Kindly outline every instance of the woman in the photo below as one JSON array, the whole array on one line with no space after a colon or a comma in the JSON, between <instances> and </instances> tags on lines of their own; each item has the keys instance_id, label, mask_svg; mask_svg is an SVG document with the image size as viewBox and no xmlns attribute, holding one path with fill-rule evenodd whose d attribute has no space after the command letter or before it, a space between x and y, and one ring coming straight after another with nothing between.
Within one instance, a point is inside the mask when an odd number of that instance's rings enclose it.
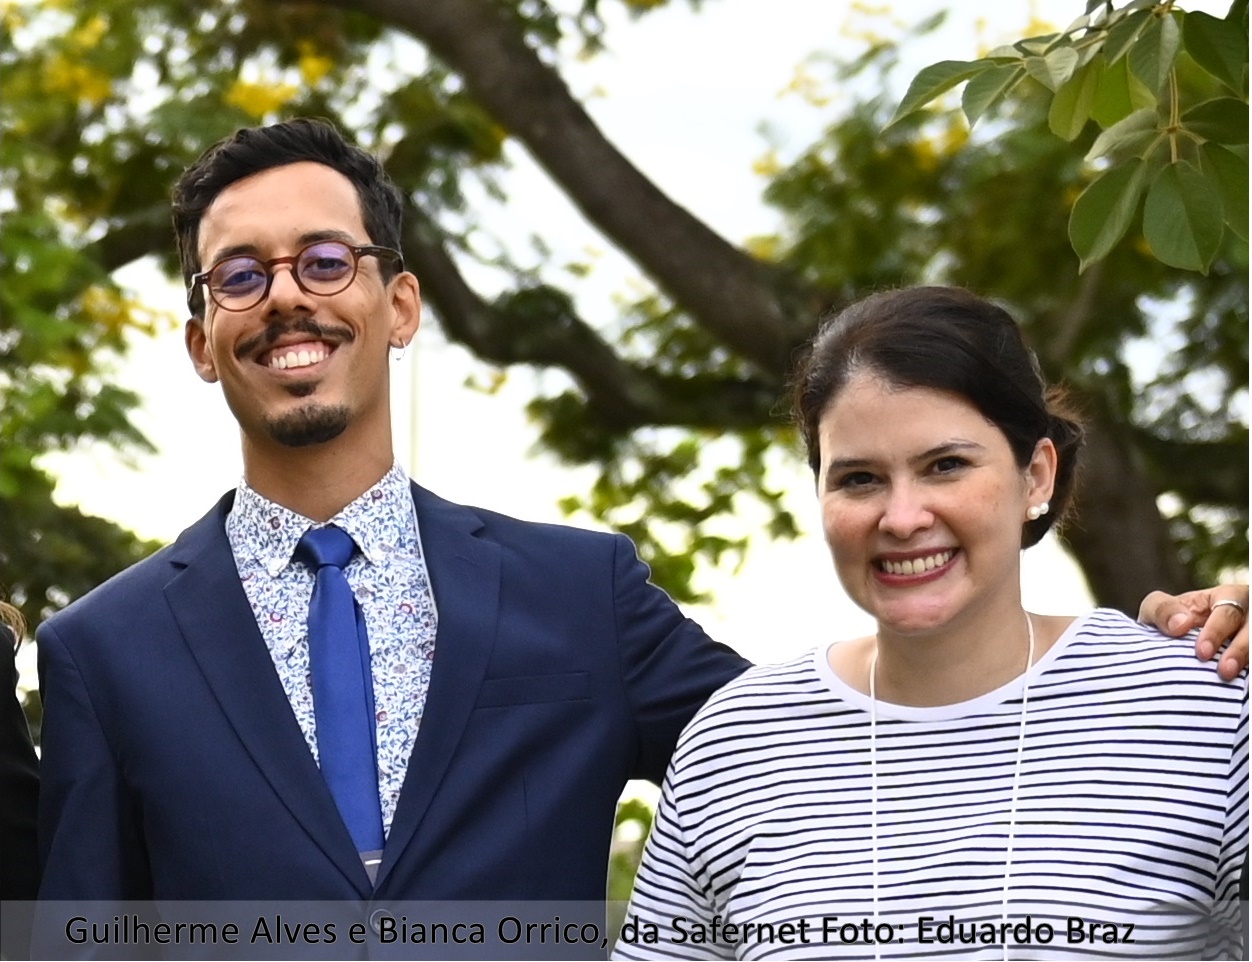
<instances>
[{"instance_id":1,"label":"woman","mask_svg":"<svg viewBox=\"0 0 1252 962\"><path fill-rule=\"evenodd\" d=\"M1229 686L1195 658L1190 640L1166 638L1109 609L1074 618L1028 614L1020 601L1020 550L1036 543L1064 511L1072 490L1082 431L1056 392L1048 392L1014 322L1003 310L958 289L924 288L879 293L846 309L822 328L799 372L794 401L817 485L825 534L843 588L878 621L875 635L832 645L788 664L755 668L714 695L684 733L673 759L617 952L622 958L764 958L1210 956L1239 953L1238 937L1208 923L1230 911L1247 848L1246 677Z\"/></svg>"}]
</instances>

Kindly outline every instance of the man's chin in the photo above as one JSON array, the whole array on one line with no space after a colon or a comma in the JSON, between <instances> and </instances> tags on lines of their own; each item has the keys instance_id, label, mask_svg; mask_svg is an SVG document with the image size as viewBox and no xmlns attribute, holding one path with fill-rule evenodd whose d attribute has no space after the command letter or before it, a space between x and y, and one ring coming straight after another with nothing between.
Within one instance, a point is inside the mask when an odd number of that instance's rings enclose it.
<instances>
[{"instance_id":1,"label":"man's chin","mask_svg":"<svg viewBox=\"0 0 1252 962\"><path fill-rule=\"evenodd\" d=\"M282 445L290 447L304 447L328 442L339 436L349 424L349 413L347 407L337 406L311 405L270 420L265 423L271 438Z\"/></svg>"}]
</instances>

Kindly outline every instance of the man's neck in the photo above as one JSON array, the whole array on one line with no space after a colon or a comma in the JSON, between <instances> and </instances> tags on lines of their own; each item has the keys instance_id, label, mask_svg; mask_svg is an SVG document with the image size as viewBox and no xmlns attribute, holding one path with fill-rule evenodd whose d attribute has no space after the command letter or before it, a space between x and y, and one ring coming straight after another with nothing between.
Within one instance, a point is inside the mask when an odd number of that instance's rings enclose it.
<instances>
[{"instance_id":1,"label":"man's neck","mask_svg":"<svg viewBox=\"0 0 1252 962\"><path fill-rule=\"evenodd\" d=\"M374 445L363 451L361 445L339 444L340 440L298 448L253 445L245 438L243 448L244 476L249 486L266 498L315 521L327 521L377 483L394 464L394 455L390 443Z\"/></svg>"}]
</instances>

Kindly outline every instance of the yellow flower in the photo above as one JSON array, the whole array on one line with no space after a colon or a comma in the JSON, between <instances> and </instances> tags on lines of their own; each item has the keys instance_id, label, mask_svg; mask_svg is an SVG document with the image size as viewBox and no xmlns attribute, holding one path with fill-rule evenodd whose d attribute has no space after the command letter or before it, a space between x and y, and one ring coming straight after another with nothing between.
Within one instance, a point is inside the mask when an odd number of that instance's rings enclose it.
<instances>
[{"instance_id":1,"label":"yellow flower","mask_svg":"<svg viewBox=\"0 0 1252 962\"><path fill-rule=\"evenodd\" d=\"M310 86L314 86L334 68L334 60L330 57L318 53L316 46L311 41L303 40L298 43L299 54L298 67L304 83Z\"/></svg>"},{"instance_id":2,"label":"yellow flower","mask_svg":"<svg viewBox=\"0 0 1252 962\"><path fill-rule=\"evenodd\" d=\"M70 45L81 50L90 50L97 46L108 29L108 21L104 16L97 14L70 33L67 39Z\"/></svg>"},{"instance_id":3,"label":"yellow flower","mask_svg":"<svg viewBox=\"0 0 1252 962\"><path fill-rule=\"evenodd\" d=\"M175 327L179 319L168 311L155 309L147 306L140 299L117 287L106 284L92 284L81 294L79 304L82 315L96 327L118 335L131 331L152 335Z\"/></svg>"},{"instance_id":4,"label":"yellow flower","mask_svg":"<svg viewBox=\"0 0 1252 962\"><path fill-rule=\"evenodd\" d=\"M112 78L103 72L81 62L72 62L63 54L55 53L44 63L42 83L45 91L53 95L64 94L97 107L112 94Z\"/></svg>"},{"instance_id":5,"label":"yellow flower","mask_svg":"<svg viewBox=\"0 0 1252 962\"><path fill-rule=\"evenodd\" d=\"M298 91L294 85L281 83L277 84L253 83L238 78L224 96L226 103L238 107L250 116L259 120L277 111L293 99Z\"/></svg>"},{"instance_id":6,"label":"yellow flower","mask_svg":"<svg viewBox=\"0 0 1252 962\"><path fill-rule=\"evenodd\" d=\"M0 5L0 22L8 33L15 33L27 24L27 19L20 9L18 4L12 0L4 0Z\"/></svg>"},{"instance_id":7,"label":"yellow flower","mask_svg":"<svg viewBox=\"0 0 1252 962\"><path fill-rule=\"evenodd\" d=\"M746 251L758 261L770 262L778 259L782 249L781 239L776 235L758 235L748 238L745 244Z\"/></svg>"},{"instance_id":8,"label":"yellow flower","mask_svg":"<svg viewBox=\"0 0 1252 962\"><path fill-rule=\"evenodd\" d=\"M759 176L766 177L774 177L783 170L783 165L775 151L771 149L763 156L755 160L752 165L752 171Z\"/></svg>"}]
</instances>

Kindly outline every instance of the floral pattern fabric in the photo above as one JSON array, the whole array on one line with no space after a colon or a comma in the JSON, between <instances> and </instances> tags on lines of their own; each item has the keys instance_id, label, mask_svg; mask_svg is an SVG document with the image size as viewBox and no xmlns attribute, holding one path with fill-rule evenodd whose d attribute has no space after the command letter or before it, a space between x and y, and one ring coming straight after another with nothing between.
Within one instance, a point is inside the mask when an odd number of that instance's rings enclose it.
<instances>
[{"instance_id":1,"label":"floral pattern fabric","mask_svg":"<svg viewBox=\"0 0 1252 962\"><path fill-rule=\"evenodd\" d=\"M389 830L422 717L433 665L437 615L408 478L395 464L381 480L329 520L353 537L359 549L344 573L363 612L369 636L374 695L379 793L385 832ZM313 571L293 558L298 541L316 522L263 497L241 480L225 526L241 581L287 697L315 761L318 756L308 645L307 620L314 580Z\"/></svg>"}]
</instances>

